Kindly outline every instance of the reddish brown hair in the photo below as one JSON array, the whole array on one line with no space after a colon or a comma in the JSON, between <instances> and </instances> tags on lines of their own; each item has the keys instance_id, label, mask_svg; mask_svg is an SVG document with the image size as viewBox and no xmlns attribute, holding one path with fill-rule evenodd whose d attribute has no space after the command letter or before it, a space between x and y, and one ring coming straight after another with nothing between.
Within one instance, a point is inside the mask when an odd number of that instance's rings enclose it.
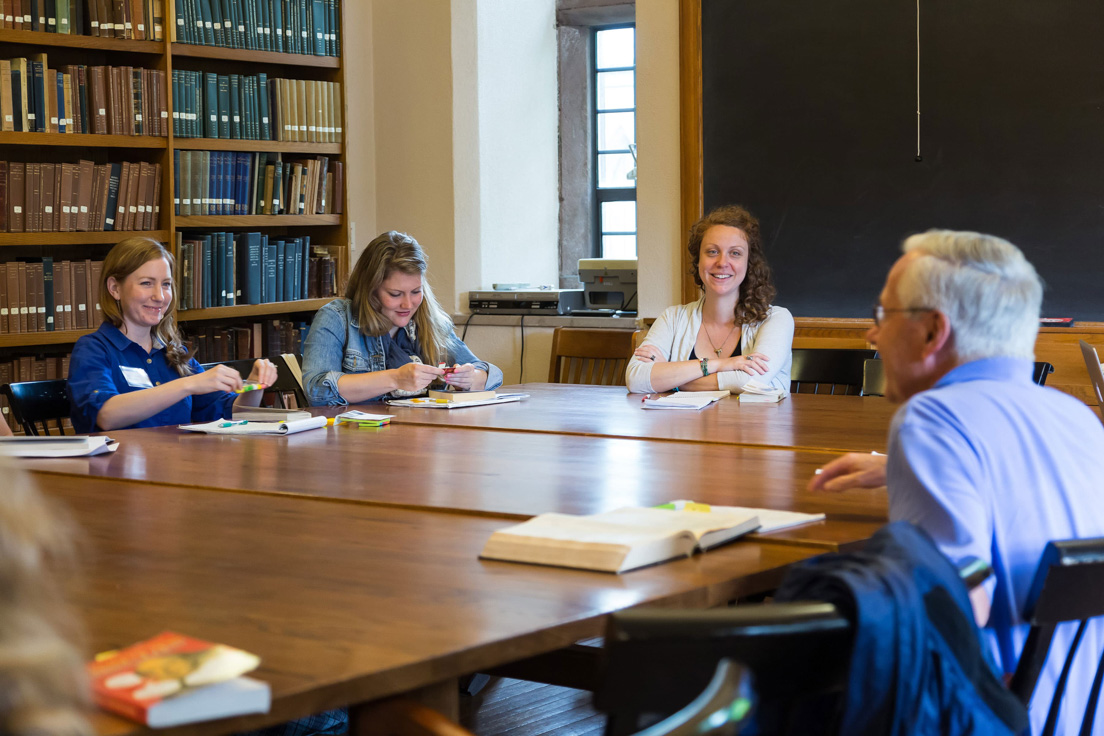
<instances>
[{"instance_id":1,"label":"reddish brown hair","mask_svg":"<svg viewBox=\"0 0 1104 736\"><path fill-rule=\"evenodd\" d=\"M726 205L713 210L694 224L690 229L687 249L691 258L690 274L699 288L704 287L699 272L701 244L706 233L713 226L726 226L740 229L744 234L749 245L747 272L740 289L740 295L735 308L736 324L748 324L764 320L771 302L776 294L770 268L763 253L759 221L746 209L737 205Z\"/></svg>"}]
</instances>

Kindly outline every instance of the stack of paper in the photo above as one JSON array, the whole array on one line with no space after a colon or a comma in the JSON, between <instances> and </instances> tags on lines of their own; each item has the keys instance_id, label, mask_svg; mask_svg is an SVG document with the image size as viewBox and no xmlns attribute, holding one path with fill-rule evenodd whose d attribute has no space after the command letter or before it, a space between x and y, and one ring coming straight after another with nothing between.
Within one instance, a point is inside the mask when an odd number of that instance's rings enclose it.
<instances>
[{"instance_id":1,"label":"stack of paper","mask_svg":"<svg viewBox=\"0 0 1104 736\"><path fill-rule=\"evenodd\" d=\"M348 424L357 427L380 427L389 424L394 415L385 415L371 414L357 410L353 410L336 415L334 424Z\"/></svg>"},{"instance_id":2,"label":"stack of paper","mask_svg":"<svg viewBox=\"0 0 1104 736\"><path fill-rule=\"evenodd\" d=\"M0 438L0 455L15 457L75 457L95 455L117 451L119 444L109 437L76 435L78 436L25 436Z\"/></svg>"}]
</instances>

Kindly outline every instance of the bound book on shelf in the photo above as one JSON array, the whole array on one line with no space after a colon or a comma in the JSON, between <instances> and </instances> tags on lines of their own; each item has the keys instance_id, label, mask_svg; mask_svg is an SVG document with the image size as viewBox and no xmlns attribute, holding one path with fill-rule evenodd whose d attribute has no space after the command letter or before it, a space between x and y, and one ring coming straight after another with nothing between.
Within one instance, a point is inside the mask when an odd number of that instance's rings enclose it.
<instances>
[{"instance_id":1,"label":"bound book on shelf","mask_svg":"<svg viewBox=\"0 0 1104 736\"><path fill-rule=\"evenodd\" d=\"M96 703L102 708L155 728L159 728L246 714L268 712L272 697L268 684L242 675L255 669L260 661L256 655L224 645L211 643L171 632L164 632L153 638L101 656L87 666Z\"/></svg>"},{"instance_id":2,"label":"bound book on shelf","mask_svg":"<svg viewBox=\"0 0 1104 736\"><path fill-rule=\"evenodd\" d=\"M567 567L608 572L619 573L689 555L730 541L759 527L759 520L756 514L722 511L693 511L627 507L590 516L581 516L553 513L542 514L523 523L495 532L486 543L480 556L489 559Z\"/></svg>"},{"instance_id":3,"label":"bound book on shelf","mask_svg":"<svg viewBox=\"0 0 1104 736\"><path fill-rule=\"evenodd\" d=\"M463 403L477 401L484 401L496 399L497 393L493 390L461 391L441 390L429 389L426 396L431 399L453 403Z\"/></svg>"}]
</instances>

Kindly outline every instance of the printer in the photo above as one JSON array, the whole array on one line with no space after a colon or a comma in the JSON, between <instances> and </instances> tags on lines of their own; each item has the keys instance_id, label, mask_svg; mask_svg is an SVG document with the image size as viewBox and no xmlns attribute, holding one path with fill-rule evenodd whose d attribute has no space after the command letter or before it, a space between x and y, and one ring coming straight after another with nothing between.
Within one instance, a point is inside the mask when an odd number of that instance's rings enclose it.
<instances>
[{"instance_id":1,"label":"printer","mask_svg":"<svg viewBox=\"0 0 1104 736\"><path fill-rule=\"evenodd\" d=\"M634 259L587 258L578 260L579 278L583 285L585 310L602 313L625 312L635 312L637 308L637 271L638 261Z\"/></svg>"}]
</instances>

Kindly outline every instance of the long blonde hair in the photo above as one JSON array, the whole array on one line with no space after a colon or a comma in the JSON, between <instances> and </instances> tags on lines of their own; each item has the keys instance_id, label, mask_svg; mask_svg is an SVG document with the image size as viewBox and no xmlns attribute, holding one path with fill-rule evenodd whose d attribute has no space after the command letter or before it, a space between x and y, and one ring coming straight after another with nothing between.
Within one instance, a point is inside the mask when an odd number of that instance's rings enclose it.
<instances>
[{"instance_id":1,"label":"long blonde hair","mask_svg":"<svg viewBox=\"0 0 1104 736\"><path fill-rule=\"evenodd\" d=\"M423 362L432 366L447 360L453 327L451 320L436 300L426 278L427 258L422 248L412 236L395 231L387 231L371 241L359 258L350 275L345 295L352 303L352 310L358 320L361 332L369 336L379 336L388 332L393 326L390 320L380 312L381 307L378 292L384 282L393 271L421 276L423 301L412 318Z\"/></svg>"},{"instance_id":2,"label":"long blonde hair","mask_svg":"<svg viewBox=\"0 0 1104 736\"><path fill-rule=\"evenodd\" d=\"M114 246L105 258L100 283L100 304L104 319L119 329L125 329L121 305L112 297L107 288L108 278L114 278L119 284L147 262L160 258L168 262L171 278L175 272L175 258L161 243L147 237L133 237L121 241ZM188 364L189 355L175 322L176 294L176 285L174 281L171 299L160 322L151 331L151 336L165 345L165 356L170 366L182 376L190 375L192 371Z\"/></svg>"},{"instance_id":3,"label":"long blonde hair","mask_svg":"<svg viewBox=\"0 0 1104 736\"><path fill-rule=\"evenodd\" d=\"M8 481L0 498L0 733L21 736L56 733L65 736L88 736L94 732L85 716L89 701L89 690L82 656L72 640L78 637L78 629L49 569L51 560L72 559L70 544L72 530L68 521L34 487L28 473L0 459L0 472Z\"/></svg>"}]
</instances>

